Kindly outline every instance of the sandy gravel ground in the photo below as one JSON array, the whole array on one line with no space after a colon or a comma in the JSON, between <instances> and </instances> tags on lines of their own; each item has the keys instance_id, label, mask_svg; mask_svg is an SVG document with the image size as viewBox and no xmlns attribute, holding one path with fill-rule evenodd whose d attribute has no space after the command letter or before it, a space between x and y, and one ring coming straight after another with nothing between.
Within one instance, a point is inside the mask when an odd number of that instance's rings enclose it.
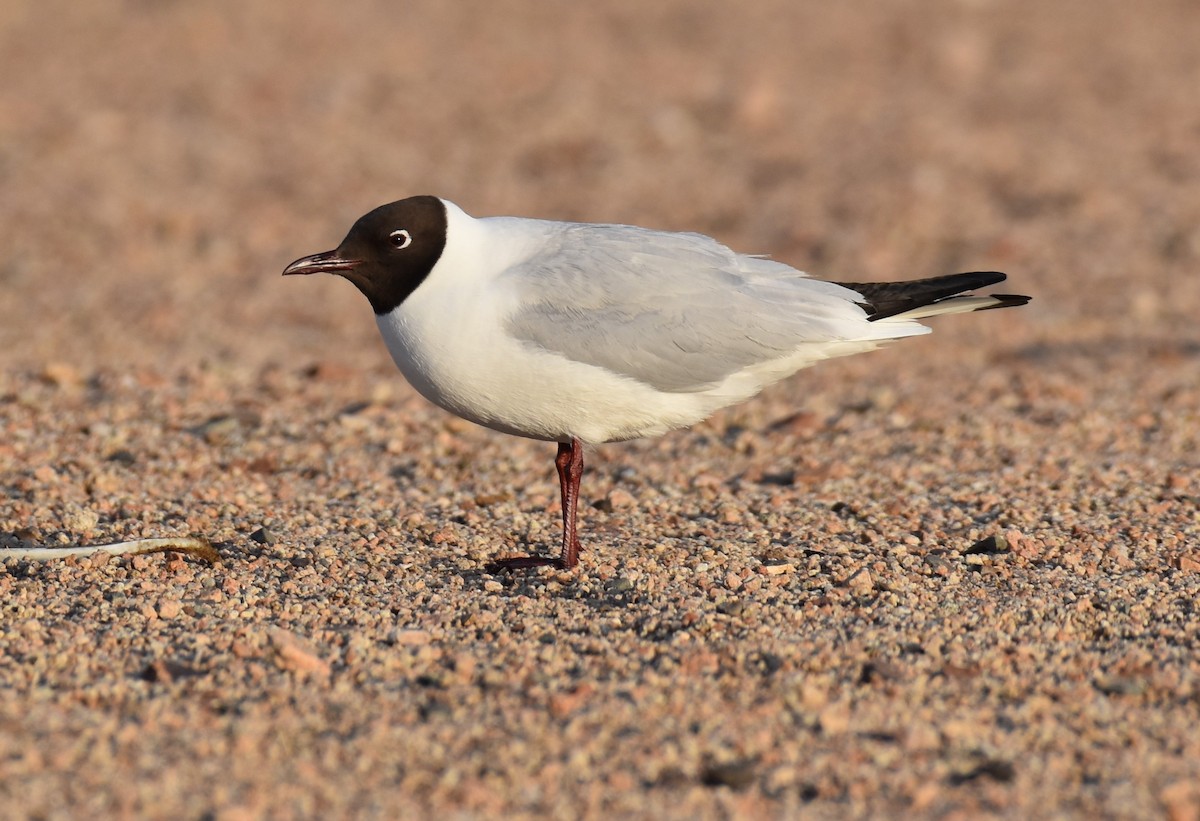
<instances>
[{"instance_id":1,"label":"sandy gravel ground","mask_svg":"<svg viewBox=\"0 0 1200 821\"><path fill-rule=\"evenodd\" d=\"M1200 8L1193 2L982 0L835 4L808 2L385 3L54 3L0 5L0 548L195 535L216 545L219 563L172 555L0 563L0 817L19 818L653 817L1200 818L1200 104ZM484 432L430 407L393 372L364 300L343 281L279 278L288 260L335 245L360 212L407 194L447 195L475 214L508 213L698 230L832 278L879 280L979 269L1007 270L1030 307L938 321L934 335L811 370L687 432L588 452L581 573L492 577L483 568L493 556L554 547L559 531L551 446Z\"/></svg>"}]
</instances>

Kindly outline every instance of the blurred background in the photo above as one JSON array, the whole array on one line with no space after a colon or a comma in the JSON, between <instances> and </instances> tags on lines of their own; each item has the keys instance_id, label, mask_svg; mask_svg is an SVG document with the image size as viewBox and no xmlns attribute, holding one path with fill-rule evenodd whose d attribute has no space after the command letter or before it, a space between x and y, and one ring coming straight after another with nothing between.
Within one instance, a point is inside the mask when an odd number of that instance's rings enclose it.
<instances>
[{"instance_id":1,"label":"blurred background","mask_svg":"<svg viewBox=\"0 0 1200 821\"><path fill-rule=\"evenodd\" d=\"M703 231L744 252L765 253L826 278L878 280L987 268L1010 272L1010 291L1035 295L1035 305L994 322L950 321L942 331L963 342L1006 334L1018 346L1140 344L1197 344L1200 301L1200 7L1189 0L1059 2L954 0L836 4L772 0L739 3L612 0L584 4L362 1L320 4L129 0L104 4L7 1L0 8L0 270L2 367L170 368L200 360L252 368L322 359L369 368L390 367L364 300L343 281L280 279L281 268L297 256L335 246L357 216L382 203L417 193L439 193L476 215L511 214Z\"/></svg>"}]
</instances>

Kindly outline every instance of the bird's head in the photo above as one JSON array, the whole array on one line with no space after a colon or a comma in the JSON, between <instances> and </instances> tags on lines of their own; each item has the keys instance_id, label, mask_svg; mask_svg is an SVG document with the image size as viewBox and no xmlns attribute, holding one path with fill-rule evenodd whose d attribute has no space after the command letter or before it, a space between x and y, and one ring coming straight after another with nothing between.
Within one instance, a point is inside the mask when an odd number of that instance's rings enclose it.
<instances>
[{"instance_id":1,"label":"bird's head","mask_svg":"<svg viewBox=\"0 0 1200 821\"><path fill-rule=\"evenodd\" d=\"M445 246L447 230L446 208L442 201L434 196L423 195L404 199L377 208L358 219L337 249L299 258L283 270L283 276L320 273L336 274L349 280L366 296L376 314L386 314L402 303L426 278L440 257Z\"/></svg>"}]
</instances>

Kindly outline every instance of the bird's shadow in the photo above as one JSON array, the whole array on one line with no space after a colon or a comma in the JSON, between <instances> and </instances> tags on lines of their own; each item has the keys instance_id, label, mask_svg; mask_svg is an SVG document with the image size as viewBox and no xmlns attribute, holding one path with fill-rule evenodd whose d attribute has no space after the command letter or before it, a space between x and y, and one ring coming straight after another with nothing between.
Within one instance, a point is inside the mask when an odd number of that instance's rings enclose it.
<instances>
[{"instance_id":1,"label":"bird's shadow","mask_svg":"<svg viewBox=\"0 0 1200 821\"><path fill-rule=\"evenodd\" d=\"M490 570L488 565L464 568L451 557L431 557L424 563L429 573L445 578L456 576L462 580L464 591L481 596L508 599L523 597L539 599L546 598L578 602L594 608L606 610L625 608L636 603L637 591L615 590L600 580L587 576L587 567L582 565L575 572L575 577L562 582L562 571L544 568ZM484 586L491 581L500 582L500 589L489 589Z\"/></svg>"}]
</instances>

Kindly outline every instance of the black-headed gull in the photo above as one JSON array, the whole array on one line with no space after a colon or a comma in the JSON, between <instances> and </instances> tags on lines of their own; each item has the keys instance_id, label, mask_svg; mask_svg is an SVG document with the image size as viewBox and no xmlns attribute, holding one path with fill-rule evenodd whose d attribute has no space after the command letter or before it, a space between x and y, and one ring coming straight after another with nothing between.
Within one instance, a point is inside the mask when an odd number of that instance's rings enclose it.
<instances>
[{"instance_id":1,"label":"black-headed gull","mask_svg":"<svg viewBox=\"0 0 1200 821\"><path fill-rule=\"evenodd\" d=\"M474 219L449 200L418 195L379 207L359 219L337 249L297 259L283 275L329 273L347 278L368 298L390 355L409 382L430 401L463 418L498 431L558 443L557 465L562 497L563 536L560 556L526 556L499 560L498 567L576 566L580 549L576 531L576 511L583 466L582 446L656 435L691 425L820 360L872 350L886 341L930 332L915 320L931 316L1021 305L1030 298L1013 295L974 296L963 292L1004 281L1002 272L974 272L896 283L836 283L813 279L781 262L737 253L702 234L665 232L624 225L572 223L508 217Z\"/></svg>"}]
</instances>

